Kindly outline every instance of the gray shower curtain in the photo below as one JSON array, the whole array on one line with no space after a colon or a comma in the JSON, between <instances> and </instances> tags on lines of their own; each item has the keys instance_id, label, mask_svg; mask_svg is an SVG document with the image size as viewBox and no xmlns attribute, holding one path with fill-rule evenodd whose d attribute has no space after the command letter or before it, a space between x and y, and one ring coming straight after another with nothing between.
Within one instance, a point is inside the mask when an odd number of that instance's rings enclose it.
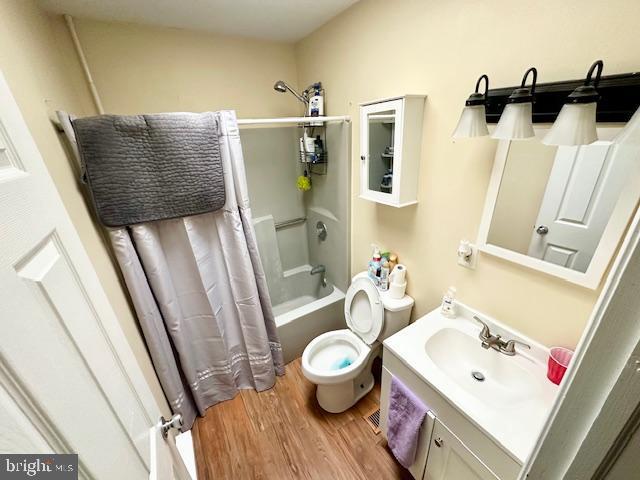
<instances>
[{"instance_id":1,"label":"gray shower curtain","mask_svg":"<svg viewBox=\"0 0 640 480\"><path fill-rule=\"evenodd\" d=\"M225 206L216 212L176 219L164 220L109 230L110 238L139 320L156 371L173 412L182 414L185 430L190 429L197 414L203 415L209 406L234 397L240 389L253 388L259 391L273 387L276 376L284 373L282 351L277 334L265 277L260 260L254 233L238 127L234 111L222 111L216 113L226 192Z\"/></svg>"}]
</instances>

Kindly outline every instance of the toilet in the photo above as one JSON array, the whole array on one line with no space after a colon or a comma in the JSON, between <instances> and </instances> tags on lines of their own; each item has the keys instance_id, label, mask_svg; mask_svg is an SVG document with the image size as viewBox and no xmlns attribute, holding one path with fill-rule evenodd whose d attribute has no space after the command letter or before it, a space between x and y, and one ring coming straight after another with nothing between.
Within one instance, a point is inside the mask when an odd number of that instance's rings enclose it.
<instances>
[{"instance_id":1,"label":"toilet","mask_svg":"<svg viewBox=\"0 0 640 480\"><path fill-rule=\"evenodd\" d=\"M348 328L327 332L318 336L309 343L302 354L302 370L305 377L317 386L316 395L319 405L325 410L332 413L340 413L350 408L373 388L374 380L371 370L373 361L381 352L382 341L408 325L414 299L407 295L400 299L390 298L387 292L380 292L365 271L354 277L345 297L344 314Z\"/></svg>"}]
</instances>

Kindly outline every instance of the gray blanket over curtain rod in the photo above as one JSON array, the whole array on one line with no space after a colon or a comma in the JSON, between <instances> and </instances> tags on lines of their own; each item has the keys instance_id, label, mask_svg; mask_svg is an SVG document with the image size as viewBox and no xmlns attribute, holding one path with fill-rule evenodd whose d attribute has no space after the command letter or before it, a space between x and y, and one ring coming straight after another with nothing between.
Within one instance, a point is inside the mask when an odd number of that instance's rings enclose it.
<instances>
[{"instance_id":1,"label":"gray blanket over curtain rod","mask_svg":"<svg viewBox=\"0 0 640 480\"><path fill-rule=\"evenodd\" d=\"M126 116L104 115L71 120L80 158L97 216L103 225L112 227L125 226L165 219L190 216L217 210L225 205L225 189L222 163L216 125L217 119L213 112L198 113L151 114Z\"/></svg>"},{"instance_id":2,"label":"gray blanket over curtain rod","mask_svg":"<svg viewBox=\"0 0 640 480\"><path fill-rule=\"evenodd\" d=\"M283 359L263 270L254 233L238 127L234 111L221 111L214 114L224 175L225 197L224 207L216 211L187 217L149 222L108 230L112 245L139 320L157 374L173 412L182 414L185 430L190 429L197 414L203 415L209 406L234 397L240 389L266 390L274 385L276 376L284 373ZM75 143L69 115L59 111L59 117L70 140Z\"/></svg>"}]
</instances>

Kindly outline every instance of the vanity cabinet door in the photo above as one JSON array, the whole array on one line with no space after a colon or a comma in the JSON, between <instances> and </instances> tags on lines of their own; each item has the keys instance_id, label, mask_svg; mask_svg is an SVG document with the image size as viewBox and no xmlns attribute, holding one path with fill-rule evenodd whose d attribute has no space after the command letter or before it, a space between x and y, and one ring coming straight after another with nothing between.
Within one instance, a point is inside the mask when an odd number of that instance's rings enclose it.
<instances>
[{"instance_id":1,"label":"vanity cabinet door","mask_svg":"<svg viewBox=\"0 0 640 480\"><path fill-rule=\"evenodd\" d=\"M455 436L443 423L436 419L432 435L430 448L423 480L496 480L499 478Z\"/></svg>"}]
</instances>

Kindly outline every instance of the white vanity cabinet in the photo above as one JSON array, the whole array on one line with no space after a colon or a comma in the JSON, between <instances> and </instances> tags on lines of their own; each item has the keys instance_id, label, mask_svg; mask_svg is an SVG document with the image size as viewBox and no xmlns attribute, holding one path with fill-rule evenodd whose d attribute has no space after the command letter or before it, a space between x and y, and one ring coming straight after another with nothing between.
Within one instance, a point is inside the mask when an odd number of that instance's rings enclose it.
<instances>
[{"instance_id":1,"label":"white vanity cabinet","mask_svg":"<svg viewBox=\"0 0 640 480\"><path fill-rule=\"evenodd\" d=\"M440 421L436 419L431 438L431 444L423 478L425 480L445 480L449 479L462 480L497 480L498 478L467 446Z\"/></svg>"},{"instance_id":2,"label":"white vanity cabinet","mask_svg":"<svg viewBox=\"0 0 640 480\"><path fill-rule=\"evenodd\" d=\"M384 347L380 403L381 411L380 419L382 432L386 436L389 407L389 396L392 377L396 377L419 397L430 409L428 416L421 430L418 443L415 463L408 469L416 480L516 480L522 465L505 451L438 392L423 381L388 349Z\"/></svg>"},{"instance_id":3,"label":"white vanity cabinet","mask_svg":"<svg viewBox=\"0 0 640 480\"><path fill-rule=\"evenodd\" d=\"M360 104L360 198L395 207L403 207L417 203L418 177L420 158L425 95L405 95L396 97Z\"/></svg>"},{"instance_id":4,"label":"white vanity cabinet","mask_svg":"<svg viewBox=\"0 0 640 480\"><path fill-rule=\"evenodd\" d=\"M443 315L439 307L384 340L380 408L380 423L383 434L387 436L391 389L394 378L412 392L427 408L429 416L420 429L414 463L409 470L416 480L516 480L526 459L531 452L558 393L558 387L546 377L549 351L545 346L488 316L459 302L455 302L456 315L454 319ZM515 355L507 355L509 350L483 349L480 337L484 328L476 320L481 318L490 334L520 342L530 348L516 349Z\"/></svg>"}]
</instances>

